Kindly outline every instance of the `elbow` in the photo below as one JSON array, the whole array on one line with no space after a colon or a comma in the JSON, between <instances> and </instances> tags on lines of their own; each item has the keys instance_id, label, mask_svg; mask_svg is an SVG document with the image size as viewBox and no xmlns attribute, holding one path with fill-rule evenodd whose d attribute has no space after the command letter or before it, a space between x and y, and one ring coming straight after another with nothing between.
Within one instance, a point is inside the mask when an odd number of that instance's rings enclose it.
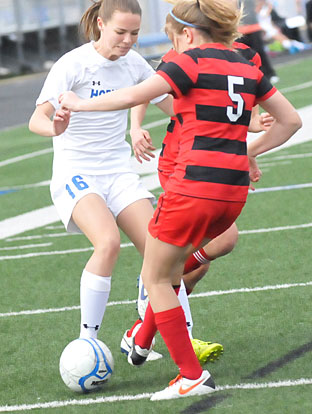
<instances>
[{"instance_id":1,"label":"elbow","mask_svg":"<svg viewBox=\"0 0 312 414\"><path fill-rule=\"evenodd\" d=\"M28 128L31 132L35 133L35 129L33 119L33 117L31 117L28 124Z\"/></svg>"},{"instance_id":2,"label":"elbow","mask_svg":"<svg viewBox=\"0 0 312 414\"><path fill-rule=\"evenodd\" d=\"M289 118L290 128L294 135L302 126L302 121L298 113L296 112L295 111L293 118L292 116L290 120Z\"/></svg>"}]
</instances>

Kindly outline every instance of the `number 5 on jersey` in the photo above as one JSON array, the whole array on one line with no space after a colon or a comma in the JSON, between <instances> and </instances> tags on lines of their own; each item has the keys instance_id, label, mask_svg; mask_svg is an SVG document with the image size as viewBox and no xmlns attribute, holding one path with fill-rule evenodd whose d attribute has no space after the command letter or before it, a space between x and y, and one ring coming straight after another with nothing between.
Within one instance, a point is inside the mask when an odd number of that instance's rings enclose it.
<instances>
[{"instance_id":1,"label":"number 5 on jersey","mask_svg":"<svg viewBox=\"0 0 312 414\"><path fill-rule=\"evenodd\" d=\"M243 77L233 76L228 76L228 93L233 103L236 107L236 114L234 111L234 107L232 106L228 106L227 109L227 116L231 122L237 122L238 119L242 116L245 104L245 103L241 95L237 93L235 93L234 88L235 85L244 85L244 79Z\"/></svg>"}]
</instances>

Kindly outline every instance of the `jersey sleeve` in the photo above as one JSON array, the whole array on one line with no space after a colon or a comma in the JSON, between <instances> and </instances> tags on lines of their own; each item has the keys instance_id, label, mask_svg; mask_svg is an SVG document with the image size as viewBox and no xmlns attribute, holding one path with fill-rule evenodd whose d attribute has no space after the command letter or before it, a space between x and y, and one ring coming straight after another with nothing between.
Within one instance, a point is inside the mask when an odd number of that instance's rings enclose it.
<instances>
[{"instance_id":1,"label":"jersey sleeve","mask_svg":"<svg viewBox=\"0 0 312 414\"><path fill-rule=\"evenodd\" d=\"M258 74L259 74L257 86L256 99L256 103L267 100L269 98L274 95L277 91L277 90L264 75L260 70L258 70Z\"/></svg>"},{"instance_id":2,"label":"jersey sleeve","mask_svg":"<svg viewBox=\"0 0 312 414\"><path fill-rule=\"evenodd\" d=\"M35 105L39 105L45 102L50 102L56 110L60 106L58 101L60 94L68 90L72 90L75 80L74 74L70 69L70 65L66 65L66 60L62 58L54 64L51 69L44 83L43 87L37 100Z\"/></svg>"},{"instance_id":3,"label":"jersey sleeve","mask_svg":"<svg viewBox=\"0 0 312 414\"><path fill-rule=\"evenodd\" d=\"M178 55L169 62L165 63L157 70L157 74L163 77L169 84L172 87L175 97L180 97L187 94L190 89L194 87L197 81L198 77L198 67L197 62L193 59L191 55L183 53Z\"/></svg>"}]
</instances>

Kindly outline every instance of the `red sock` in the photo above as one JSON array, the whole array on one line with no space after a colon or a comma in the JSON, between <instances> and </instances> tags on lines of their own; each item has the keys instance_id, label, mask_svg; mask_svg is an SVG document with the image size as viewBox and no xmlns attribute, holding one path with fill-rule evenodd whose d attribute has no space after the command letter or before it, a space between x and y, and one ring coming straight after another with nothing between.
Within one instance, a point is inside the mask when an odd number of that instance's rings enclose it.
<instances>
[{"instance_id":1,"label":"red sock","mask_svg":"<svg viewBox=\"0 0 312 414\"><path fill-rule=\"evenodd\" d=\"M148 349L151 345L153 339L157 331L157 327L155 321L155 315L151 307L150 303L148 303L143 323L137 334L135 336L135 343L141 347L141 348L145 348ZM177 296L179 294L180 286L181 285L177 286L173 286L174 289Z\"/></svg>"},{"instance_id":2,"label":"red sock","mask_svg":"<svg viewBox=\"0 0 312 414\"><path fill-rule=\"evenodd\" d=\"M206 264L211 261L214 260L208 256L205 252L203 248L201 248L192 254L187 260L185 264L184 270L184 274L188 273L196 269L202 265L202 264Z\"/></svg>"},{"instance_id":3,"label":"red sock","mask_svg":"<svg viewBox=\"0 0 312 414\"><path fill-rule=\"evenodd\" d=\"M141 327L135 336L135 343L141 347L142 348L144 348L149 349L151 345L153 339L157 331L157 327L155 323L154 313L151 307L150 303L148 303L148 304L145 315L144 320Z\"/></svg>"},{"instance_id":4,"label":"red sock","mask_svg":"<svg viewBox=\"0 0 312 414\"><path fill-rule=\"evenodd\" d=\"M142 323L142 320L140 319L139 318L129 330L127 333L127 336L130 337L131 337L132 333L134 329L137 325Z\"/></svg>"},{"instance_id":5,"label":"red sock","mask_svg":"<svg viewBox=\"0 0 312 414\"><path fill-rule=\"evenodd\" d=\"M186 326L186 321L183 309L181 306L171 309L166 311L155 313L155 320L157 327L163 338L166 344L172 358L179 368L182 376L192 380L199 378L202 373L202 369L196 356L193 349Z\"/></svg>"}]
</instances>

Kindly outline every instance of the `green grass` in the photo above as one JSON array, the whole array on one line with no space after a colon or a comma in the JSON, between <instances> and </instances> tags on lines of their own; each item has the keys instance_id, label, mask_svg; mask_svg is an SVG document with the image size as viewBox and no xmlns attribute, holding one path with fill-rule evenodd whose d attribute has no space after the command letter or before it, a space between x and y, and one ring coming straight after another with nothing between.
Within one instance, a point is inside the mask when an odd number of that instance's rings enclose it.
<instances>
[{"instance_id":1,"label":"green grass","mask_svg":"<svg viewBox=\"0 0 312 414\"><path fill-rule=\"evenodd\" d=\"M209 272L196 288L190 300L194 321L194 334L197 338L221 342L225 348L224 356L216 363L208 366L218 386L245 384L267 384L303 378L311 379L311 348L256 378L248 378L256 371L311 342L311 312L312 286L301 286L282 289L232 293L201 297L195 295L201 293L311 282L310 250L312 242L311 227L280 231L272 231L240 235L238 245L231 254L213 262ZM86 395L73 394L62 382L58 372L59 357L66 344L79 335L80 310L0 317L0 412L4 412L4 406L96 399L112 396L138 395L161 389L178 373L161 338L157 337L156 350L165 356L162 360L145 364L140 370L128 365L118 350L122 334L137 317L134 303L108 306L99 337L111 348L115 361L115 374L102 392ZM31 252L52 252L91 247L83 235L49 237L45 235L64 233L63 229L42 227L20 235L42 237L28 240L0 240L0 249L31 244L48 243L52 245L21 250L0 250L1 287L0 294L0 313L19 312L25 310L50 309L75 306L79 304L79 284L81 271L90 255L89 251L77 253L1 260L3 256L24 255ZM208 397L153 403L147 399L107 402L49 408L33 409L34 413L78 414L111 412L120 414L167 413L256 414L273 413L279 414L310 413L312 408L311 384L296 386L254 389L224 389ZM312 187L293 190L250 194L245 208L237 223L240 231L301 225L311 223ZM311 183L311 157L293 159L288 156L312 153L312 141L264 156L260 161L264 174L257 188L262 188ZM48 181L51 175L52 157L52 153L0 167L0 189ZM122 249L114 271L110 301L134 300L137 296L136 279L141 267L141 259L133 246ZM51 204L48 186L23 189L0 195L0 221ZM26 127L0 133L0 162L21 155L51 147L51 141L29 133ZM277 86L284 88L312 80L311 58L277 69L282 82ZM285 93L297 108L312 104L311 89ZM167 125L150 129L155 144L159 148ZM145 123L164 118L157 108L150 107ZM283 154L286 160L275 160ZM122 244L128 239L121 234Z\"/></svg>"}]
</instances>

